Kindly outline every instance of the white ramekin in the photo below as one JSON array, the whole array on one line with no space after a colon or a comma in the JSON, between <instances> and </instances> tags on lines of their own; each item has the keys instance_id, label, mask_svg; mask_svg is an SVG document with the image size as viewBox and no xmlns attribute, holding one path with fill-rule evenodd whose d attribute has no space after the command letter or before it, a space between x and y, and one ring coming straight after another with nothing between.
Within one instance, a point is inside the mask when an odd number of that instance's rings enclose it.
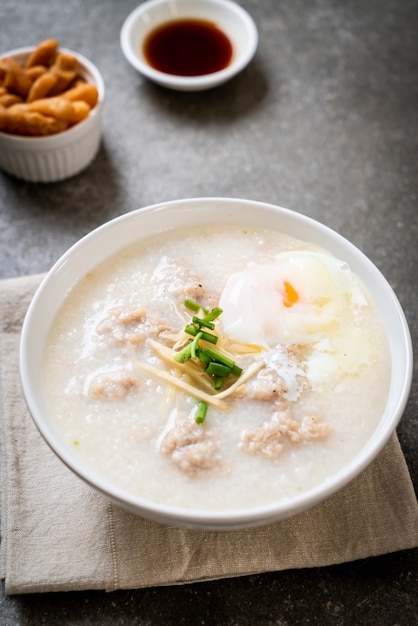
<instances>
[{"instance_id":1,"label":"white ramekin","mask_svg":"<svg viewBox=\"0 0 418 626\"><path fill-rule=\"evenodd\" d=\"M59 50L71 54L77 58L80 66L79 73L82 78L97 87L99 95L99 100L86 119L68 130L46 137L26 137L0 132L0 168L12 175L24 180L32 182L54 182L68 178L80 172L90 164L96 155L99 147L101 134L101 119L102 107L105 93L104 82L99 70L87 59L78 53L65 49ZM22 64L34 47L26 47L17 49L4 53L1 57L12 57Z\"/></svg>"}]
</instances>

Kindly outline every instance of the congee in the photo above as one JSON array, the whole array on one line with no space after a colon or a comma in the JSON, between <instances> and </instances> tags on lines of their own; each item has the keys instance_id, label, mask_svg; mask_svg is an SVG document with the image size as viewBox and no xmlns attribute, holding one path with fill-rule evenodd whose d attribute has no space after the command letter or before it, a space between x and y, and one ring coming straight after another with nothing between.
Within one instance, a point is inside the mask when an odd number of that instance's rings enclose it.
<instances>
[{"instance_id":1,"label":"congee","mask_svg":"<svg viewBox=\"0 0 418 626\"><path fill-rule=\"evenodd\" d=\"M389 346L382 320L368 292L346 264L316 245L270 230L218 224L166 231L121 251L87 274L68 294L53 324L45 360L46 392L55 427L84 464L127 493L162 504L197 510L228 511L282 502L326 482L358 452L372 434L383 411L389 386L390 370Z\"/></svg>"}]
</instances>

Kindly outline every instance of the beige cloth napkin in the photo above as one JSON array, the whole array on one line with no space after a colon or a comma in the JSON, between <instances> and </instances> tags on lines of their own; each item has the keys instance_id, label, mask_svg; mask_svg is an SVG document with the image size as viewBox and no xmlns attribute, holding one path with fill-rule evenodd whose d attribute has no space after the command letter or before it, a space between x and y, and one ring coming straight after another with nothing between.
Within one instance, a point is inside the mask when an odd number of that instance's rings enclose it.
<instances>
[{"instance_id":1,"label":"beige cloth napkin","mask_svg":"<svg viewBox=\"0 0 418 626\"><path fill-rule=\"evenodd\" d=\"M18 348L21 324L30 300L41 279L41 275L0 281L0 371L2 387L2 447L1 454L2 536L0 570L8 594L95 589L113 590L185 583L276 570L329 565L418 546L418 505L408 471L395 434L372 465L348 486L315 508L290 519L256 529L222 532L181 530L144 520L114 506L79 480L54 455L39 434L27 412L21 394L18 371Z\"/></svg>"}]
</instances>

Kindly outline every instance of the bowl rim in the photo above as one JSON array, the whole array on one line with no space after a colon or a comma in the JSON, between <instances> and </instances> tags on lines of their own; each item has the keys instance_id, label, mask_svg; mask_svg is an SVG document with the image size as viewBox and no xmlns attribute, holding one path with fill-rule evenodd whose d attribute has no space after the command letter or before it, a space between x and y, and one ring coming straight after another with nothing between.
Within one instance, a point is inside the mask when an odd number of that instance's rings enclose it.
<instances>
[{"instance_id":1,"label":"bowl rim","mask_svg":"<svg viewBox=\"0 0 418 626\"><path fill-rule=\"evenodd\" d=\"M157 203L123 214L108 221L86 234L68 249L56 262L43 279L29 306L22 327L19 356L21 385L26 403L33 420L44 439L62 462L84 481L111 501L138 515L163 523L173 524L179 527L212 530L225 530L258 526L291 517L320 503L344 487L369 465L388 442L404 412L412 384L413 364L412 341L406 317L397 297L389 283L370 258L346 238L321 222L301 213L279 206L259 201L214 196L203 198L189 198ZM36 329L36 311L48 290L67 268L72 255L82 254L93 242L115 228L123 228L126 222L141 220L144 215L161 217L161 213L194 206L198 204L224 203L230 207L237 203L293 221L304 228L311 229L333 240L337 247L342 246L348 255L353 254L366 269L384 292L398 324L398 343L402 343L405 358L402 383L397 390L395 407L391 411L389 419L382 425L384 414L372 435L349 463L345 465L327 481L322 483L298 496L276 503L230 511L204 511L164 505L130 494L114 485L90 469L78 464L51 424L43 416L36 399L36 391L32 385L31 371L28 367L29 343ZM223 217L217 221L224 223L229 220ZM200 223L209 223L207 219ZM138 241L142 238L139 232Z\"/></svg>"},{"instance_id":2,"label":"bowl rim","mask_svg":"<svg viewBox=\"0 0 418 626\"><path fill-rule=\"evenodd\" d=\"M194 76L185 76L170 74L158 70L142 60L140 56L131 46L131 37L139 20L149 11L165 5L169 8L170 0L147 0L131 12L126 18L122 26L120 34L120 46L127 61L139 72L147 78L163 86L176 90L187 91L208 89L220 85L238 74L252 60L258 45L258 30L252 17L243 7L232 0L199 0L198 7L208 6L217 7L228 10L234 17L236 22L247 34L247 39L245 52L223 69L209 74ZM167 19L159 20L154 26L165 23L171 19L167 14ZM175 0L179 4L186 3L190 0Z\"/></svg>"},{"instance_id":3,"label":"bowl rim","mask_svg":"<svg viewBox=\"0 0 418 626\"><path fill-rule=\"evenodd\" d=\"M11 144L23 147L24 142L29 142L28 145L38 148L46 147L64 138L69 140L78 138L78 135L83 132L85 126L93 118L99 115L105 98L105 83L100 71L95 64L82 54L67 48L59 46L59 52L69 53L75 56L81 64L94 79L94 83L98 90L99 97L96 105L90 112L87 118L76 124L70 128L54 134L46 136L23 136L0 131L0 142L6 145ZM30 54L37 46L24 46L1 53L0 58L9 57L24 57Z\"/></svg>"}]
</instances>

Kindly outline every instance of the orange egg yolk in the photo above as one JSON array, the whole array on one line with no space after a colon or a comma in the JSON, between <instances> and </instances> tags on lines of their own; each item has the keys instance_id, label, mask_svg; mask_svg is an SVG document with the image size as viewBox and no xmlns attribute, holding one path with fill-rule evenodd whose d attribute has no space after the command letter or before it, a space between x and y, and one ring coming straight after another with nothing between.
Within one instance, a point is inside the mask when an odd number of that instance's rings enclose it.
<instances>
[{"instance_id":1,"label":"orange egg yolk","mask_svg":"<svg viewBox=\"0 0 418 626\"><path fill-rule=\"evenodd\" d=\"M299 298L299 296L297 292L294 288L289 282L285 281L284 280L283 286L284 284L284 288L283 303L285 307L291 307L298 302Z\"/></svg>"}]
</instances>

